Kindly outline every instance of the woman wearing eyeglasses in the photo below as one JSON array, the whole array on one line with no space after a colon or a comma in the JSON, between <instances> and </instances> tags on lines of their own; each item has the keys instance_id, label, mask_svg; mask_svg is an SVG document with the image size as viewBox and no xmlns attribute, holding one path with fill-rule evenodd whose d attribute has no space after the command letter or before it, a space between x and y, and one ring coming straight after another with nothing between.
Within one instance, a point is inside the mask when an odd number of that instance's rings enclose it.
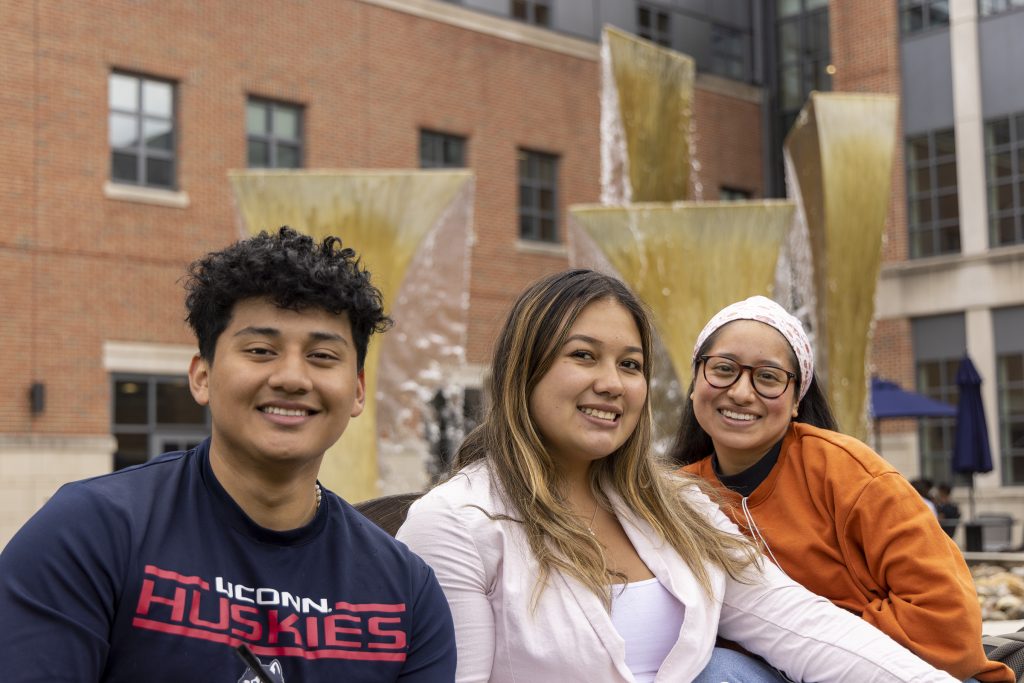
<instances>
[{"instance_id":1,"label":"woman wearing eyeglasses","mask_svg":"<svg viewBox=\"0 0 1024 683\"><path fill-rule=\"evenodd\" d=\"M776 303L760 295L731 305L714 316L699 335L693 352L693 377L672 457L688 471L719 485L728 504L723 509L793 579L838 605L859 615L925 660L962 680L1014 681L1013 673L1005 665L986 660L981 642L981 616L974 585L960 551L903 476L862 442L839 433L826 398L813 377L813 350L800 322Z\"/></svg>"}]
</instances>

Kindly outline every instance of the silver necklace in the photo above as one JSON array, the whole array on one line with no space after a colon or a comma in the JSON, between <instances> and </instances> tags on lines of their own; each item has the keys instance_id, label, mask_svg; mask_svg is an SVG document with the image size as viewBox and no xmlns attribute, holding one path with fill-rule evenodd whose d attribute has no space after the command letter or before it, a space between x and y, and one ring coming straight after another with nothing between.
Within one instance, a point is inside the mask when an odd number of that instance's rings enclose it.
<instances>
[{"instance_id":1,"label":"silver necklace","mask_svg":"<svg viewBox=\"0 0 1024 683\"><path fill-rule=\"evenodd\" d=\"M596 519L596 515L599 508L599 504L595 503L595 509L591 519L587 526L588 531L592 537L597 537L592 527Z\"/></svg>"}]
</instances>

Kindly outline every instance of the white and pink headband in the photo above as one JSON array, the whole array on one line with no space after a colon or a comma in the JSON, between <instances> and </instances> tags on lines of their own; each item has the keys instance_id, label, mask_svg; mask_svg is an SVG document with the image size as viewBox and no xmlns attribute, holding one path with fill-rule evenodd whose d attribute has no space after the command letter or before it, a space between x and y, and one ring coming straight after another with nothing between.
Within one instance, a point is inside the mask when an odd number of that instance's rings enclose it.
<instances>
[{"instance_id":1,"label":"white and pink headband","mask_svg":"<svg viewBox=\"0 0 1024 683\"><path fill-rule=\"evenodd\" d=\"M799 366L800 376L800 391L798 400L802 400L808 390L813 374L813 352L809 340L799 319L787 312L781 305L764 296L754 296L742 301L731 304L720 311L707 323L699 335L694 347L692 362L696 363L699 350L711 335L726 324L738 320L755 320L771 326L783 335L793 350Z\"/></svg>"}]
</instances>

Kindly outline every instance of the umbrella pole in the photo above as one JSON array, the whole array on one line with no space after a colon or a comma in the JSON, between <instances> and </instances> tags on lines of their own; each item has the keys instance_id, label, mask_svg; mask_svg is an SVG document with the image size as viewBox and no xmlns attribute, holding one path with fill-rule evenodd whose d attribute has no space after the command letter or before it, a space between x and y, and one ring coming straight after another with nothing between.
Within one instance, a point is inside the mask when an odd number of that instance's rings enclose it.
<instances>
[{"instance_id":1,"label":"umbrella pole","mask_svg":"<svg viewBox=\"0 0 1024 683\"><path fill-rule=\"evenodd\" d=\"M969 492L969 506L970 520L973 522L976 518L975 510L974 491L974 473L970 473Z\"/></svg>"}]
</instances>

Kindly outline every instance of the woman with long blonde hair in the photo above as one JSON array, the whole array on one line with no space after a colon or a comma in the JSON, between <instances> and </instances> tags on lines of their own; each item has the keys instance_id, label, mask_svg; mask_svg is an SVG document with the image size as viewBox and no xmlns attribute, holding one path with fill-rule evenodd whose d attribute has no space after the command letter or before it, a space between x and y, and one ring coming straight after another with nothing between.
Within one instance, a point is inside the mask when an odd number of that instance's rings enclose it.
<instances>
[{"instance_id":1,"label":"woman with long blonde hair","mask_svg":"<svg viewBox=\"0 0 1024 683\"><path fill-rule=\"evenodd\" d=\"M574 270L547 276L527 289L515 302L495 344L487 418L467 438L454 459L451 478L414 503L398 536L433 567L452 607L458 642L457 682L568 681L768 681L785 679L757 659L713 648L719 631L796 680L863 681L950 680L865 623L804 590L766 562L709 499L695 479L672 476L650 453L651 411L648 396L652 335L648 314L637 298L618 280L592 271Z\"/></svg>"}]
</instances>

